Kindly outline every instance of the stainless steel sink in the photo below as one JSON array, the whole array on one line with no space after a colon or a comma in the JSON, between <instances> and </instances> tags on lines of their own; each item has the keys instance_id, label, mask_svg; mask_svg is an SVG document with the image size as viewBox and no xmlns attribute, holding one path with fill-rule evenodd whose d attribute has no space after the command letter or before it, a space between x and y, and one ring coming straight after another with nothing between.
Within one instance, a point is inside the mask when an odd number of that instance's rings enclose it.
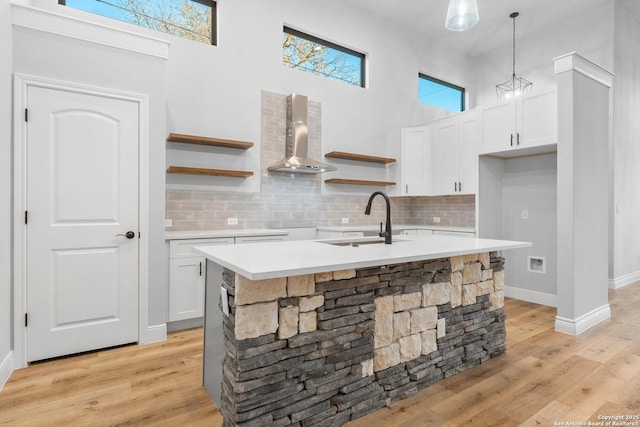
<instances>
[{"instance_id":1,"label":"stainless steel sink","mask_svg":"<svg viewBox=\"0 0 640 427\"><path fill-rule=\"evenodd\" d=\"M336 246L348 246L357 247L365 245L378 244L385 244L385 238L370 238L348 239L333 240L323 241L319 241L322 243L328 244ZM394 239L392 243L407 241L402 239Z\"/></svg>"}]
</instances>

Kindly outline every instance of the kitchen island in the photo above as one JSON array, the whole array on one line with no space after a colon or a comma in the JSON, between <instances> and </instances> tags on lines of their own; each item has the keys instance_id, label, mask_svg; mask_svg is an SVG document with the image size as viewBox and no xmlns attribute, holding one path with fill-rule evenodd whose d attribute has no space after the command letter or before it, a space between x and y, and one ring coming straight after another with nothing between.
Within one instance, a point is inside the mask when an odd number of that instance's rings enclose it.
<instances>
[{"instance_id":1,"label":"kitchen island","mask_svg":"<svg viewBox=\"0 0 640 427\"><path fill-rule=\"evenodd\" d=\"M283 426L291 424L330 426L340 425L404 398L442 379L471 368L505 351L503 250L525 247L530 243L445 236L402 236L389 245L370 242L378 238L334 241L296 241L234 246L197 247L210 261L223 267L223 275L207 285L204 368L205 384L212 397L221 383L220 409L224 417L224 425L268 425ZM219 310L219 306L229 313L222 316L222 326L213 323L209 314ZM223 362L209 354L214 347L224 351ZM224 338L214 343L210 331L216 328ZM222 302L217 299L219 285L222 290Z\"/></svg>"}]
</instances>

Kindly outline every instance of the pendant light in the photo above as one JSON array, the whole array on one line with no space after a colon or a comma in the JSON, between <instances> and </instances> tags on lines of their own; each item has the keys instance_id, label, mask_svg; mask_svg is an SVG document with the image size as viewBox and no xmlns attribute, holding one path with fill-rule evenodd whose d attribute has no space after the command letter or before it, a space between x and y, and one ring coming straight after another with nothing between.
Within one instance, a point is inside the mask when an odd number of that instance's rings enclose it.
<instances>
[{"instance_id":1,"label":"pendant light","mask_svg":"<svg viewBox=\"0 0 640 427\"><path fill-rule=\"evenodd\" d=\"M516 50L515 31L515 21L519 14L517 11L509 14L513 21L513 44L512 75L510 79L503 83L496 85L496 92L499 99L509 99L513 97L517 97L532 90L533 83L525 79L516 76L515 67Z\"/></svg>"},{"instance_id":2,"label":"pendant light","mask_svg":"<svg viewBox=\"0 0 640 427\"><path fill-rule=\"evenodd\" d=\"M445 27L451 31L463 31L472 27L478 23L479 19L477 0L450 0L445 22Z\"/></svg>"}]
</instances>

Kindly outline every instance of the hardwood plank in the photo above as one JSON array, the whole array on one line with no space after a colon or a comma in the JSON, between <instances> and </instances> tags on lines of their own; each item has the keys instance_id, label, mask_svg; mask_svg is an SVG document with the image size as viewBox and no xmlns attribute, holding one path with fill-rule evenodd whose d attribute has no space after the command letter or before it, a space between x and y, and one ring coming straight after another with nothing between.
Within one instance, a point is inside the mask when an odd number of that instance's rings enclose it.
<instances>
[{"instance_id":1,"label":"hardwood plank","mask_svg":"<svg viewBox=\"0 0 640 427\"><path fill-rule=\"evenodd\" d=\"M324 183L341 184L358 185L381 186L391 186L396 185L396 182L364 180L350 179L336 178L326 179Z\"/></svg>"},{"instance_id":2,"label":"hardwood plank","mask_svg":"<svg viewBox=\"0 0 640 427\"><path fill-rule=\"evenodd\" d=\"M508 350L506 354L427 388L413 396L360 419L347 423L349 427L457 426L462 425L528 426L551 425L556 421L597 421L597 415L632 415L640 412L640 311L640 282L609 293L612 318L576 338L553 331L555 309L510 299L506 300ZM0 425L13 427L61 425L96 426L130 425L137 426L222 426L222 418L202 386L202 328L169 334L168 341L143 346L133 345L34 364L25 369L15 371L0 394Z\"/></svg>"},{"instance_id":3,"label":"hardwood plank","mask_svg":"<svg viewBox=\"0 0 640 427\"><path fill-rule=\"evenodd\" d=\"M366 162L384 164L388 164L396 162L396 159L392 158L381 157L375 156L352 153L336 151L331 151L333 152L326 153L324 157Z\"/></svg>"},{"instance_id":4,"label":"hardwood plank","mask_svg":"<svg viewBox=\"0 0 640 427\"><path fill-rule=\"evenodd\" d=\"M253 172L249 171L229 170L218 169L198 168L193 167L173 166L169 166L166 173L175 174L200 175L203 176L218 176L225 177L244 178L252 176Z\"/></svg>"},{"instance_id":5,"label":"hardwood plank","mask_svg":"<svg viewBox=\"0 0 640 427\"><path fill-rule=\"evenodd\" d=\"M191 135L172 133L170 133L167 139L168 142L181 143L200 145L213 146L237 149L245 150L252 147L255 145L251 142L242 141L208 137Z\"/></svg>"}]
</instances>

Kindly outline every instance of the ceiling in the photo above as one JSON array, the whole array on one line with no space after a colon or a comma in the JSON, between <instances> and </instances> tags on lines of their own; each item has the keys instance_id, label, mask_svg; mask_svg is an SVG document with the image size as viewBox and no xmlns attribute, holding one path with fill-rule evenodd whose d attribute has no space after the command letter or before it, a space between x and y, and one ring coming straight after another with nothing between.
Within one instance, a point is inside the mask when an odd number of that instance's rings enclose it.
<instances>
[{"instance_id":1,"label":"ceiling","mask_svg":"<svg viewBox=\"0 0 640 427\"><path fill-rule=\"evenodd\" d=\"M613 0L478 0L480 20L477 25L464 32L452 32L445 29L444 24L449 0L387 0L383 1L361 0L346 0L360 8L395 22L406 28L409 28L426 39L437 42L461 52L472 55L479 55L511 42L512 32L512 24L508 14L516 11L520 13L516 23L518 37L526 37L527 33L548 26L579 13L580 9L585 8ZM617 0L622 2L630 12L640 20L640 0Z\"/></svg>"}]
</instances>

